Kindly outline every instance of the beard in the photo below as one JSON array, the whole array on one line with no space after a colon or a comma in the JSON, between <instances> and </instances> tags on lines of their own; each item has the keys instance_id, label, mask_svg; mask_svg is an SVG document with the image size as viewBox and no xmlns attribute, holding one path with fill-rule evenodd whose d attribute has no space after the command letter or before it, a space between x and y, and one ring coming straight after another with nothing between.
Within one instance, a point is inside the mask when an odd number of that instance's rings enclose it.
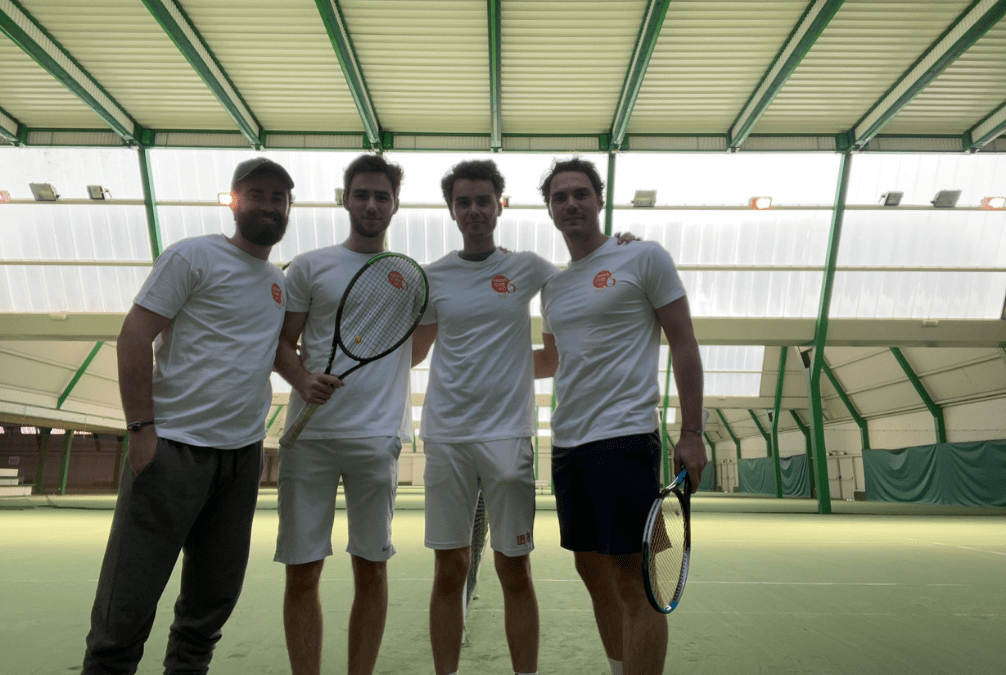
<instances>
[{"instance_id":1,"label":"beard","mask_svg":"<svg viewBox=\"0 0 1006 675\"><path fill-rule=\"evenodd\" d=\"M288 218L281 214L269 214L261 212L239 213L235 218L236 225L243 238L253 244L260 246L271 246L279 242L284 235L288 224Z\"/></svg>"},{"instance_id":2,"label":"beard","mask_svg":"<svg viewBox=\"0 0 1006 675\"><path fill-rule=\"evenodd\" d=\"M370 226L364 224L361 220L350 212L350 226L352 231L358 235L370 239L383 239L385 235L386 231L390 224L390 219L386 222L380 228L375 230Z\"/></svg>"}]
</instances>

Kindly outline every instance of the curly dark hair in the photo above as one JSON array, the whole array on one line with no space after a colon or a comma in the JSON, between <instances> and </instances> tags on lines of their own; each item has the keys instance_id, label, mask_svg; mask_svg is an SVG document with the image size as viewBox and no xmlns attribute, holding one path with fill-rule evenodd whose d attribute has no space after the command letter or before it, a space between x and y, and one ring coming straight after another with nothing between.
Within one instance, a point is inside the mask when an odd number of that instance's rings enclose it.
<instances>
[{"instance_id":1,"label":"curly dark hair","mask_svg":"<svg viewBox=\"0 0 1006 675\"><path fill-rule=\"evenodd\" d=\"M589 179L595 192L603 204L604 200L604 184L596 167L592 162L574 156L571 160L553 161L549 170L544 176L539 188L546 204L549 204L551 181L556 174L564 172L579 172L585 174Z\"/></svg>"},{"instance_id":2,"label":"curly dark hair","mask_svg":"<svg viewBox=\"0 0 1006 675\"><path fill-rule=\"evenodd\" d=\"M492 182L496 197L502 196L506 181L493 160L465 160L453 166L449 172L442 178L441 185L443 196L448 206L452 204L453 187L458 179L479 180L487 180Z\"/></svg>"},{"instance_id":3,"label":"curly dark hair","mask_svg":"<svg viewBox=\"0 0 1006 675\"><path fill-rule=\"evenodd\" d=\"M353 178L360 173L378 173L386 175L391 183L395 196L398 196L403 174L403 170L399 165L388 162L381 156L376 154L363 154L351 162L345 170L343 180L343 188L348 194Z\"/></svg>"}]
</instances>

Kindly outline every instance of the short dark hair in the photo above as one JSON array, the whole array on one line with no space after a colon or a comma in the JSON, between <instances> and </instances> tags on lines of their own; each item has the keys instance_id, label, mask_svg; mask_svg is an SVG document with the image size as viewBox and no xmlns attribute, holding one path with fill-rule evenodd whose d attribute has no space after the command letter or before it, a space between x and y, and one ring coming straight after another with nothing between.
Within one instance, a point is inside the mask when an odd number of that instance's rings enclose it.
<instances>
[{"instance_id":1,"label":"short dark hair","mask_svg":"<svg viewBox=\"0 0 1006 675\"><path fill-rule=\"evenodd\" d=\"M376 154L363 154L351 162L345 170L343 179L344 183L343 188L348 194L353 178L360 173L379 173L387 176L391 184L395 196L398 196L401 182L403 175L403 171L399 165L388 162L381 156Z\"/></svg>"},{"instance_id":2,"label":"short dark hair","mask_svg":"<svg viewBox=\"0 0 1006 675\"><path fill-rule=\"evenodd\" d=\"M505 180L493 160L465 160L453 166L449 172L443 176L441 183L443 196L448 206L452 204L453 187L458 179L479 180L487 180L492 182L495 194L501 196L505 187Z\"/></svg>"},{"instance_id":3,"label":"short dark hair","mask_svg":"<svg viewBox=\"0 0 1006 675\"><path fill-rule=\"evenodd\" d=\"M605 186L595 166L592 162L576 157L562 161L555 160L541 181L540 190L547 206L549 202L551 181L556 174L564 172L579 172L585 174L589 179L596 194L603 204L604 198L603 191Z\"/></svg>"}]
</instances>

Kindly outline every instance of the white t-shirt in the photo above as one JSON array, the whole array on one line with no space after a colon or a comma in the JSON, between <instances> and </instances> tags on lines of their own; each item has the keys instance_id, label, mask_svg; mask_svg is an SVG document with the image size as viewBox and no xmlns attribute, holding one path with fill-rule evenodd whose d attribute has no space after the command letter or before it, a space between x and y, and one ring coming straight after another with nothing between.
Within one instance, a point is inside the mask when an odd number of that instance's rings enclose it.
<instances>
[{"instance_id":1,"label":"white t-shirt","mask_svg":"<svg viewBox=\"0 0 1006 675\"><path fill-rule=\"evenodd\" d=\"M409 387L408 379L411 362L411 337L403 345L387 356L363 366L346 377L345 386L335 391L330 401L319 407L300 437L306 439L365 438L378 436L411 436L411 424L408 425L408 435L404 434ZM326 366L334 335L337 310L344 291L355 274L374 254L360 254L338 245L301 254L294 258L287 271L287 311L308 313L303 333L301 361L309 372L323 372ZM359 363L337 349L331 373L340 375ZM290 408L286 418L287 429L306 404L295 390L290 395Z\"/></svg>"},{"instance_id":2,"label":"white t-shirt","mask_svg":"<svg viewBox=\"0 0 1006 675\"><path fill-rule=\"evenodd\" d=\"M421 435L425 441L446 442L482 441L532 436L535 428L533 389L534 374L530 328L529 303L558 269L536 254L528 252L505 254L497 250L484 261L464 261L455 250L428 266L426 271L430 286L430 302L421 323L439 325L433 351L430 378L423 408Z\"/></svg>"},{"instance_id":3,"label":"white t-shirt","mask_svg":"<svg viewBox=\"0 0 1006 675\"><path fill-rule=\"evenodd\" d=\"M158 436L197 446L235 450L265 438L264 420L271 404L270 378L285 311L283 274L275 265L250 255L228 242L222 234L181 240L164 251L133 302L173 321L155 340L155 365L153 377L154 412Z\"/></svg>"},{"instance_id":4,"label":"white t-shirt","mask_svg":"<svg viewBox=\"0 0 1006 675\"><path fill-rule=\"evenodd\" d=\"M660 329L654 310L684 296L685 291L670 255L660 245L650 242L634 242L626 246L617 246L615 238L609 238L599 249L572 264L547 283L542 293L543 332L554 334L560 361L555 377L557 404L551 423L554 445L568 447L603 439L653 431L659 424L656 409L660 399L657 372L660 337Z\"/></svg>"}]
</instances>

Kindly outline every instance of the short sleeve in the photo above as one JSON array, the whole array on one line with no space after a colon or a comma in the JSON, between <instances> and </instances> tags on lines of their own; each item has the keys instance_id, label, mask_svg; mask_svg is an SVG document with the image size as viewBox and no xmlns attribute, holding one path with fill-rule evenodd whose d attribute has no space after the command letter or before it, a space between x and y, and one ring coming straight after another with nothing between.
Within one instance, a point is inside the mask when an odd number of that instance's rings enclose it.
<instances>
[{"instance_id":1,"label":"short sleeve","mask_svg":"<svg viewBox=\"0 0 1006 675\"><path fill-rule=\"evenodd\" d=\"M537 254L532 254L534 263L534 272L540 287L544 287L547 282L559 272L558 268L553 264Z\"/></svg>"},{"instance_id":2,"label":"short sleeve","mask_svg":"<svg viewBox=\"0 0 1006 675\"><path fill-rule=\"evenodd\" d=\"M296 256L286 271L286 283L287 300L286 311L291 312L306 312L310 309L311 294L308 280L310 275L309 262L302 256Z\"/></svg>"},{"instance_id":3,"label":"short sleeve","mask_svg":"<svg viewBox=\"0 0 1006 675\"><path fill-rule=\"evenodd\" d=\"M423 269L426 273L429 286L428 292L429 296L427 307L420 321L420 325L429 325L439 323L437 311L437 298L436 291L441 280L431 266L427 266Z\"/></svg>"},{"instance_id":4,"label":"short sleeve","mask_svg":"<svg viewBox=\"0 0 1006 675\"><path fill-rule=\"evenodd\" d=\"M177 251L169 248L158 257L151 272L134 300L136 304L166 318L173 319L191 295L198 282L198 275L193 272L193 266L186 256Z\"/></svg>"},{"instance_id":5,"label":"short sleeve","mask_svg":"<svg viewBox=\"0 0 1006 675\"><path fill-rule=\"evenodd\" d=\"M648 253L644 267L644 280L643 284L646 296L654 308L660 308L686 295L684 286L677 272L676 267L670 255L662 246L654 244Z\"/></svg>"}]
</instances>

